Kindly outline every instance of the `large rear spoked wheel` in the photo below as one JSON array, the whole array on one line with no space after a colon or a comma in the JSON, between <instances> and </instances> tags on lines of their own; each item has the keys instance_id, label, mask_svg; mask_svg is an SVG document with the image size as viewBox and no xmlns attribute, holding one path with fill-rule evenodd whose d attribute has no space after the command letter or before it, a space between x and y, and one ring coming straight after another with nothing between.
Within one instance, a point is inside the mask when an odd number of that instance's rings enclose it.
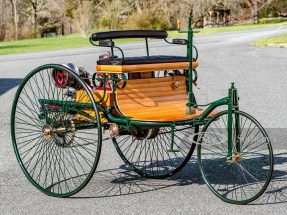
<instances>
[{"instance_id":1,"label":"large rear spoked wheel","mask_svg":"<svg viewBox=\"0 0 287 215\"><path fill-rule=\"evenodd\" d=\"M102 140L101 124L98 110L91 93L86 84L72 70L65 66L59 65L44 65L32 71L24 80L18 89L13 104L11 118L11 133L15 153L19 163L24 173L31 183L45 194L58 197L64 197L72 195L78 192L86 185L93 175L96 169L100 155Z\"/></svg>"},{"instance_id":2,"label":"large rear spoked wheel","mask_svg":"<svg viewBox=\"0 0 287 215\"><path fill-rule=\"evenodd\" d=\"M148 178L154 178L156 179L165 178L174 174L181 170L188 162L194 150L196 141L195 138L199 135L193 135L198 132L198 126L192 127L189 125L184 126L176 126L174 129L174 137L172 134L172 127L163 127L144 129L139 129L132 132L123 131L121 135L112 139L116 148L123 161L136 172L141 175ZM172 144L172 139L174 140Z\"/></svg>"},{"instance_id":3,"label":"large rear spoked wheel","mask_svg":"<svg viewBox=\"0 0 287 215\"><path fill-rule=\"evenodd\" d=\"M271 179L273 170L273 154L270 141L263 127L251 116L241 111L233 111L232 116L232 157L228 157L228 111L223 111L214 116L203 128L198 147L198 161L200 170L204 180L213 193L217 195L222 200L230 203L239 204L246 204L258 198L266 189Z\"/></svg>"}]
</instances>

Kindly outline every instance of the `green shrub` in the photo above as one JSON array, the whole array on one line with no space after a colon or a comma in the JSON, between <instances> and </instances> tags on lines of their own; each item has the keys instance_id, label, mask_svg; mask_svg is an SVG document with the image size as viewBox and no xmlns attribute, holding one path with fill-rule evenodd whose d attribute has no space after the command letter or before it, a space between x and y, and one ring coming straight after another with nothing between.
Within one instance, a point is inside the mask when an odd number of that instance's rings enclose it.
<instances>
[{"instance_id":1,"label":"green shrub","mask_svg":"<svg viewBox=\"0 0 287 215\"><path fill-rule=\"evenodd\" d=\"M27 38L32 39L39 38L39 32L40 31L36 30L33 29L29 31L28 34Z\"/></svg>"},{"instance_id":2,"label":"green shrub","mask_svg":"<svg viewBox=\"0 0 287 215\"><path fill-rule=\"evenodd\" d=\"M143 12L142 14L135 13L130 16L129 17L126 22L124 26L124 29L138 29L145 30L149 29L156 30L167 30L171 27L169 22L165 19L163 17L161 14L158 14L154 15L147 12Z\"/></svg>"}]
</instances>

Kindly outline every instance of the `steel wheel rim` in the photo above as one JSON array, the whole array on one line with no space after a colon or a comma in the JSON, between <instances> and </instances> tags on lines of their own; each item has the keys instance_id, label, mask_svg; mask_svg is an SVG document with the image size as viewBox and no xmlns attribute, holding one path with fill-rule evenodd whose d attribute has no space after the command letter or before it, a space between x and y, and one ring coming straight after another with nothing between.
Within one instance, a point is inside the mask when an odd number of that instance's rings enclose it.
<instances>
[{"instance_id":1,"label":"steel wheel rim","mask_svg":"<svg viewBox=\"0 0 287 215\"><path fill-rule=\"evenodd\" d=\"M44 65L32 71L24 80L18 89L13 104L11 118L11 133L14 150L18 161L24 174L33 185L44 193L48 195L59 197L64 197L72 195L78 192L86 185L93 175L98 164L101 148L102 134L100 121L94 119L99 119L99 114L95 103L89 90L82 80L69 69L60 65ZM95 121L89 123L95 124L96 129L91 130L96 133L89 133L87 138L94 137L95 141L84 145L84 143L91 140L85 140L84 133L78 130L73 134L73 127L78 127L74 125L75 115L79 114L78 110L73 113L52 113L50 115L54 117L54 121L49 119L49 123L53 128L55 125L55 118L60 118L63 120L57 125L52 138L44 138L44 127L48 122L43 123L39 118L37 110L41 105L36 101L46 96L52 99L60 98L60 91L62 91L62 100L64 102L63 89L50 86L47 88L43 87L42 94L39 87L41 80L39 73L46 76L42 76L42 83L48 80L51 85L52 81L49 72L51 73L52 69L64 70L76 80L82 88L82 92L86 92L84 98L89 98L93 108L88 113L94 112L94 118L90 117ZM24 94L27 99L27 105L23 98ZM84 153L89 154L89 157L84 157ZM51 91L54 97L48 96ZM26 113L25 110L30 110L30 113ZM20 114L25 120L19 118ZM19 137L24 140L19 142ZM29 148L29 144L35 144ZM23 125L19 127L20 121ZM58 108L52 106L48 108ZM67 143L73 144L75 145L67 145ZM25 159L30 157L30 161ZM31 163L34 167L30 168ZM29 136L33 138L30 141ZM37 153L32 155L33 151ZM37 86L36 90L33 86Z\"/></svg>"},{"instance_id":2,"label":"steel wheel rim","mask_svg":"<svg viewBox=\"0 0 287 215\"><path fill-rule=\"evenodd\" d=\"M242 151L239 159L234 159L232 163L226 161L227 152L221 144L206 147L203 145L198 145L198 158L199 168L205 182L214 194L224 201L235 204L245 204L253 201L263 194L268 186L272 176L274 161L271 143L263 127L251 116L241 111L234 111L233 114L239 114L241 119L240 122L242 126L240 134L245 137L241 137L243 141L241 143ZM228 111L223 111L214 116L205 126L201 132L210 132L209 126L217 121L215 119L221 121L217 118L225 118L225 123L223 123L225 126L227 118L223 115L227 115ZM212 132L218 131L217 126L214 126ZM213 156L214 161L208 161L207 157L211 158ZM254 135L254 137L247 137L246 139L246 135ZM203 151L207 154L206 151L208 151L208 155L203 155ZM221 186L220 183L225 183L225 187ZM220 152L220 154L216 157L214 156ZM228 190L231 186L233 188L228 191ZM263 140L260 142L260 137ZM215 157L218 161L215 162ZM253 144L257 141L256 145ZM229 178L231 173L231 179ZM250 121L248 125L248 120Z\"/></svg>"},{"instance_id":3,"label":"steel wheel rim","mask_svg":"<svg viewBox=\"0 0 287 215\"><path fill-rule=\"evenodd\" d=\"M182 169L186 165L190 158L195 148L195 144L192 139L194 134L191 130L196 130L196 134L198 131L198 126L191 128L189 124L186 126L182 126L175 134L175 140L174 149L180 152L169 152L170 146L170 138L171 140L170 128L163 128L160 132L155 138L151 139L139 140L136 139L132 140L132 135L126 135L114 138L113 137L113 142L120 156L125 163L134 171L143 176L147 178L151 178L158 179L165 178L173 175ZM185 139L182 137L187 137ZM191 139L187 139L188 137Z\"/></svg>"}]
</instances>

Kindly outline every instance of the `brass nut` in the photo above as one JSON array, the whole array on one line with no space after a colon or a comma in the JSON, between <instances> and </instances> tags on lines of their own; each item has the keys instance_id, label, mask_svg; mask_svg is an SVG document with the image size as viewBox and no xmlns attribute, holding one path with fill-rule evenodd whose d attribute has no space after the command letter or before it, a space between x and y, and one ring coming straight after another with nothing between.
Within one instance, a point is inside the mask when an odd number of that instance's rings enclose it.
<instances>
[{"instance_id":1,"label":"brass nut","mask_svg":"<svg viewBox=\"0 0 287 215\"><path fill-rule=\"evenodd\" d=\"M49 125L47 124L43 126L42 131L44 139L47 140L51 139L51 138L53 135L53 128Z\"/></svg>"},{"instance_id":2,"label":"brass nut","mask_svg":"<svg viewBox=\"0 0 287 215\"><path fill-rule=\"evenodd\" d=\"M180 85L180 83L179 82L175 82L173 87L175 88L173 89L179 89Z\"/></svg>"},{"instance_id":3,"label":"brass nut","mask_svg":"<svg viewBox=\"0 0 287 215\"><path fill-rule=\"evenodd\" d=\"M119 128L117 124L113 123L112 123L109 128L109 133L111 138L116 137L119 133Z\"/></svg>"},{"instance_id":4,"label":"brass nut","mask_svg":"<svg viewBox=\"0 0 287 215\"><path fill-rule=\"evenodd\" d=\"M231 163L238 163L242 158L242 157L241 153L237 152L236 152L232 155L231 159L226 162Z\"/></svg>"}]
</instances>

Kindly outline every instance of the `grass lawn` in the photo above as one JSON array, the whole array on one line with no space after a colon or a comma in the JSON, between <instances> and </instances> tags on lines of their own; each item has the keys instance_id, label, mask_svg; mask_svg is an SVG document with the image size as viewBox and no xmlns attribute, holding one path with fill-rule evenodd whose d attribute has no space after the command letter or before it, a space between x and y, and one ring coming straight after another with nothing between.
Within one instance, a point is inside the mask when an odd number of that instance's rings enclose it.
<instances>
[{"instance_id":1,"label":"grass lawn","mask_svg":"<svg viewBox=\"0 0 287 215\"><path fill-rule=\"evenodd\" d=\"M56 50L72 48L88 47L92 45L89 42L88 38L84 38L77 34L70 35L61 37L55 37L36 39L23 40L7 42L0 42L0 55L12 54L34 52L38 52L52 50ZM251 24L247 24L235 26L215 28L210 28L200 29L200 34L210 34L228 32L247 30L262 28L274 27L283 26L287 26L287 22L281 22L283 23L269 24L256 24L258 25ZM186 34L181 34L176 31L169 31L169 37L173 38L178 37L186 37ZM138 41L138 39L122 39L115 43L123 43L127 42Z\"/></svg>"},{"instance_id":2,"label":"grass lawn","mask_svg":"<svg viewBox=\"0 0 287 215\"><path fill-rule=\"evenodd\" d=\"M55 37L36 39L31 39L14 41L4 42L0 42L0 55L11 54L23 53L32 52L38 52L50 50L57 50L69 48L73 48L86 47L90 45L90 44L87 38L83 38L78 34L74 34L72 35L61 37Z\"/></svg>"},{"instance_id":3,"label":"grass lawn","mask_svg":"<svg viewBox=\"0 0 287 215\"><path fill-rule=\"evenodd\" d=\"M284 34L284 35L272 37L262 39L254 43L253 44L257 46L274 46L283 47L287 47L287 34Z\"/></svg>"},{"instance_id":4,"label":"grass lawn","mask_svg":"<svg viewBox=\"0 0 287 215\"><path fill-rule=\"evenodd\" d=\"M285 22L283 22L274 24L245 24L237 25L226 27L211 28L197 29L195 29L201 31L197 34L202 35L203 35L219 33L231 32L249 30L253 30L263 28L269 28L274 27L287 26L287 21ZM183 34L180 34L176 31L172 31L168 33L170 37L179 36Z\"/></svg>"}]
</instances>

